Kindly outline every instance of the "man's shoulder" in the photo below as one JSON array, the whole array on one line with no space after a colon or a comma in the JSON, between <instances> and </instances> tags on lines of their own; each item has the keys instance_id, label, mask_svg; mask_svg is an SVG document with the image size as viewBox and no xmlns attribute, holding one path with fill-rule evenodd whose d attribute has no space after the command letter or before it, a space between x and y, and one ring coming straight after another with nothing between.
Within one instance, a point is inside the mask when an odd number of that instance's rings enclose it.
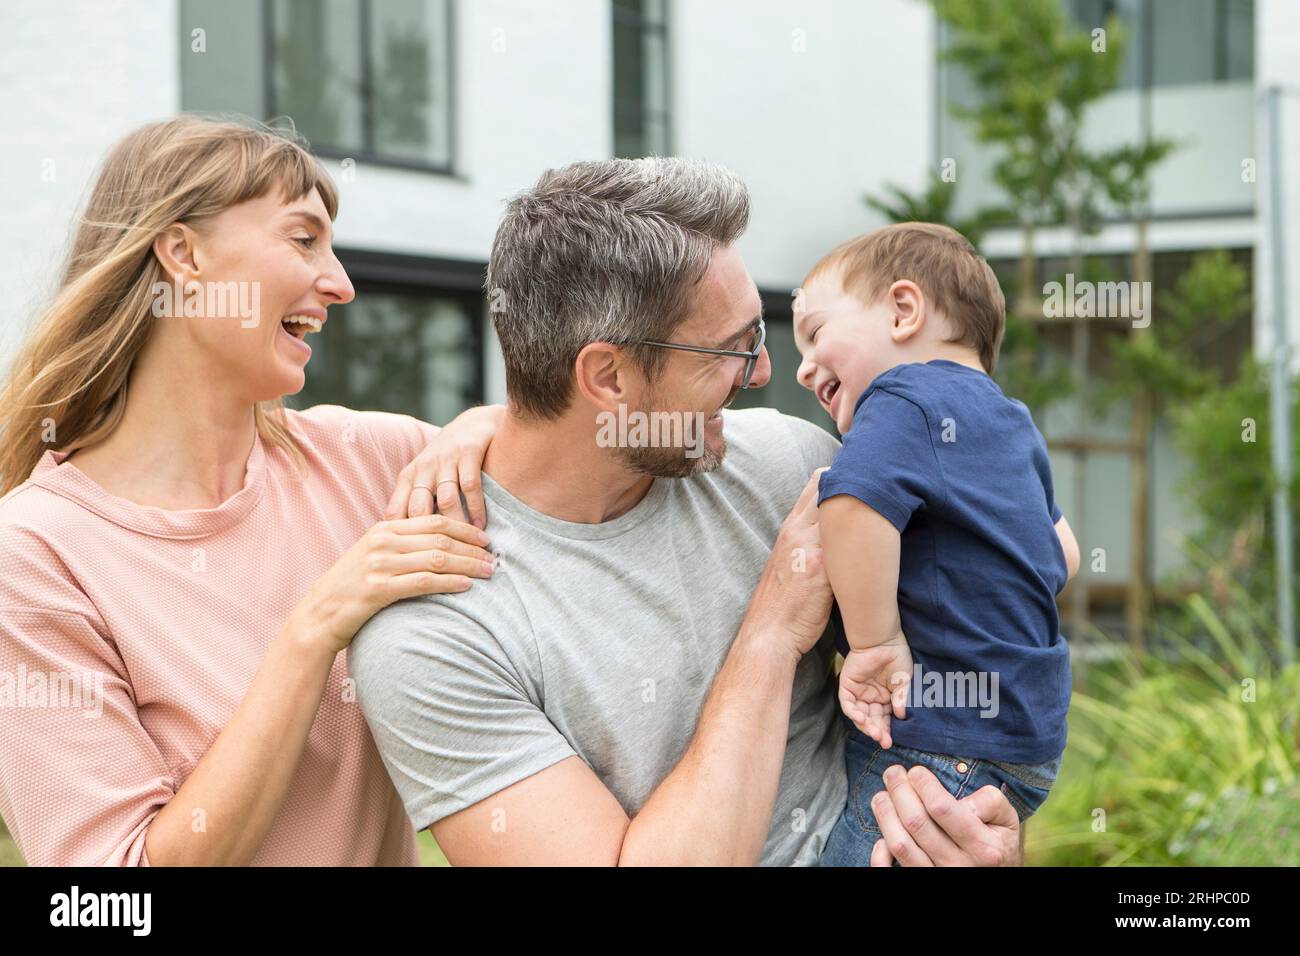
<instances>
[{"instance_id":1,"label":"man's shoulder","mask_svg":"<svg viewBox=\"0 0 1300 956\"><path fill-rule=\"evenodd\" d=\"M527 652L532 631L521 604L502 573L490 580L475 579L468 591L452 594L429 595L401 600L378 611L359 629L348 649L348 672L360 683L390 679L408 671L412 665L458 667L495 666L517 671L528 669L532 655Z\"/></svg>"},{"instance_id":2,"label":"man's shoulder","mask_svg":"<svg viewBox=\"0 0 1300 956\"><path fill-rule=\"evenodd\" d=\"M734 453L749 462L754 460L755 466L788 470L796 463L805 478L815 468L829 465L841 445L829 432L810 422L772 408L724 410L724 435L727 441L729 459Z\"/></svg>"},{"instance_id":3,"label":"man's shoulder","mask_svg":"<svg viewBox=\"0 0 1300 956\"><path fill-rule=\"evenodd\" d=\"M730 515L754 533L770 541L816 469L829 465L839 449L839 443L825 431L807 422L768 408L724 411L725 457L718 468L682 480L681 486L688 495L704 489L706 499L717 502Z\"/></svg>"}]
</instances>

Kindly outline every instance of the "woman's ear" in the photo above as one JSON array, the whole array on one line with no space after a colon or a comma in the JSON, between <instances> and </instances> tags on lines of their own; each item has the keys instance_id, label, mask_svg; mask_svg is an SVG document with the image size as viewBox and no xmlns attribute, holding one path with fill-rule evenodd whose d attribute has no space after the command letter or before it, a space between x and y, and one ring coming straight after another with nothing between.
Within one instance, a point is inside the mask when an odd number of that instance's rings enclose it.
<instances>
[{"instance_id":1,"label":"woman's ear","mask_svg":"<svg viewBox=\"0 0 1300 956\"><path fill-rule=\"evenodd\" d=\"M598 409L614 411L620 404L634 405L630 400L630 362L624 350L610 343L592 342L583 348L574 362L575 382L578 392Z\"/></svg>"},{"instance_id":2,"label":"woman's ear","mask_svg":"<svg viewBox=\"0 0 1300 956\"><path fill-rule=\"evenodd\" d=\"M908 279L895 281L889 290L889 299L892 311L891 322L891 336L895 344L901 344L911 339L921 331L927 318L927 304L923 293L917 285Z\"/></svg>"},{"instance_id":3,"label":"woman's ear","mask_svg":"<svg viewBox=\"0 0 1300 956\"><path fill-rule=\"evenodd\" d=\"M196 255L196 244L197 236L192 228L182 223L174 223L156 237L152 246L153 253L168 276L182 285L198 276L199 272Z\"/></svg>"}]
</instances>

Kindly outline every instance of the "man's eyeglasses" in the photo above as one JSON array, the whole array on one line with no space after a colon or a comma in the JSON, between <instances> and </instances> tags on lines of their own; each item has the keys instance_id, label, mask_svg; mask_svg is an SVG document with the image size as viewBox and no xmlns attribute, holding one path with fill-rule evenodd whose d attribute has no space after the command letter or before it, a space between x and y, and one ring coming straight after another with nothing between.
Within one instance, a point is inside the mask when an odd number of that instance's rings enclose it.
<instances>
[{"instance_id":1,"label":"man's eyeglasses","mask_svg":"<svg viewBox=\"0 0 1300 956\"><path fill-rule=\"evenodd\" d=\"M744 389L748 388L765 342L765 324L760 316L757 325L755 343L752 349L748 351L729 350L647 340L635 340L633 344L687 351L698 353L741 358L746 360L742 382L739 388Z\"/></svg>"}]
</instances>

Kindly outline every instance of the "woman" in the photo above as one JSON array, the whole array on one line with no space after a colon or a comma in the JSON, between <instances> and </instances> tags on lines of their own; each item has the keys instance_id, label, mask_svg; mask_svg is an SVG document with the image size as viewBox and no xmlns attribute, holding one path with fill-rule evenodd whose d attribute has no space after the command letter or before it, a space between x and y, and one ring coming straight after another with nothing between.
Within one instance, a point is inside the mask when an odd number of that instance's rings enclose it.
<instances>
[{"instance_id":1,"label":"woman","mask_svg":"<svg viewBox=\"0 0 1300 956\"><path fill-rule=\"evenodd\" d=\"M184 116L134 131L109 155L79 226L61 287L19 355L0 404L0 812L30 865L240 864L401 865L418 863L414 834L351 693L341 652L372 613L400 598L466 589L493 569L481 527L432 514L434 493L455 502L458 479L483 523L477 471L499 410L476 410L444 432L402 416L321 406L302 413L284 409L281 398L301 390L310 349L303 338L326 322L328 307L352 300L353 289L330 244L338 194L319 164L294 141L265 129Z\"/></svg>"}]
</instances>

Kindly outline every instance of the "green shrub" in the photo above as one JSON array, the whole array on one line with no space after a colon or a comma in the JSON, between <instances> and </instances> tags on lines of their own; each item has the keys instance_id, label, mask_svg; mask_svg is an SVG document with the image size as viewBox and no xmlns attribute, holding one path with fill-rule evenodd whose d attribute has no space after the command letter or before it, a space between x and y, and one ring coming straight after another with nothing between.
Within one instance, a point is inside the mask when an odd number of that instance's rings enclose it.
<instances>
[{"instance_id":1,"label":"green shrub","mask_svg":"<svg viewBox=\"0 0 1300 956\"><path fill-rule=\"evenodd\" d=\"M1070 713L1070 736L1058 784L1027 830L1029 863L1049 865L1300 865L1300 742L1296 715L1300 704L1300 664L1281 669L1271 662L1276 636L1237 613L1231 628L1200 594L1187 599L1184 637L1140 659L1126 645L1112 648L1117 666L1089 670L1087 688L1074 691Z\"/></svg>"}]
</instances>

